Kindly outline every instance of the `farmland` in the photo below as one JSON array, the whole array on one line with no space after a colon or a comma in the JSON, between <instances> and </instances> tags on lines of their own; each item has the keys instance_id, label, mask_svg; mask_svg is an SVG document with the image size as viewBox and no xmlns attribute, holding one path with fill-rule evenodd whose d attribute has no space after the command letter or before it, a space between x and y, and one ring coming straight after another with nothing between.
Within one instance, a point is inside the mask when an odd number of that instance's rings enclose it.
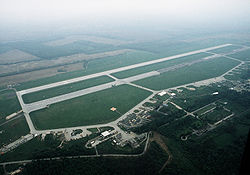
<instances>
[{"instance_id":1,"label":"farmland","mask_svg":"<svg viewBox=\"0 0 250 175\"><path fill-rule=\"evenodd\" d=\"M94 78L78 82L60 86L43 90L41 91L31 93L23 95L23 99L25 103L31 103L37 101L43 100L49 98L50 98L61 95L80 90L91 87L106 83L114 81L113 79L107 76L103 76L95 78Z\"/></svg>"},{"instance_id":2,"label":"farmland","mask_svg":"<svg viewBox=\"0 0 250 175\"><path fill-rule=\"evenodd\" d=\"M66 127L78 126L85 125L83 126L94 124L106 123L116 119L122 114L126 112L138 103L144 99L152 93L127 85L121 85L113 88L101 91L58 103L52 105L48 108L37 111L30 113L31 118L34 124L37 129L46 129ZM110 109L112 106L116 107L119 113L111 111Z\"/></svg>"},{"instance_id":3,"label":"farmland","mask_svg":"<svg viewBox=\"0 0 250 175\"><path fill-rule=\"evenodd\" d=\"M151 89L158 90L169 88L177 86L194 82L219 76L239 64L239 62L225 58L221 57L220 58L212 59L199 63L193 64L194 65L184 67L176 70L163 73L161 75L147 78L134 82L134 83ZM196 73L199 72L198 74Z\"/></svg>"},{"instance_id":4,"label":"farmland","mask_svg":"<svg viewBox=\"0 0 250 175\"><path fill-rule=\"evenodd\" d=\"M82 76L91 74L108 70L116 68L134 64L142 62L151 60L155 58L154 54L148 52L140 51L132 51L134 52L130 52L115 56L108 56L101 59L97 59L89 61L89 62L86 69L64 73L49 77L31 81L25 82L16 87L17 90L21 90L29 88L43 85L56 82L65 80Z\"/></svg>"},{"instance_id":5,"label":"farmland","mask_svg":"<svg viewBox=\"0 0 250 175\"><path fill-rule=\"evenodd\" d=\"M0 54L0 64L11 64L21 62L26 62L39 59L39 58L30 54L23 52L19 50L15 49L16 50L13 50ZM7 58L9 59L6 59Z\"/></svg>"}]
</instances>

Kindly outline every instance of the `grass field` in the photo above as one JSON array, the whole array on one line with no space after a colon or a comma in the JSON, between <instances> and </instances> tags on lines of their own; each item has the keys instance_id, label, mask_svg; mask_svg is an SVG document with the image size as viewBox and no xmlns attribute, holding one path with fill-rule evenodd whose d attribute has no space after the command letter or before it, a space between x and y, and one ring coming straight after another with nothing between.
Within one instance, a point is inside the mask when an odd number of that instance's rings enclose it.
<instances>
[{"instance_id":1,"label":"grass field","mask_svg":"<svg viewBox=\"0 0 250 175\"><path fill-rule=\"evenodd\" d=\"M233 113L230 112L225 110L225 109L217 107L218 108L216 108L212 111L200 116L199 117L203 120L207 121L208 123L213 124L218 121L230 115L231 114Z\"/></svg>"},{"instance_id":2,"label":"grass field","mask_svg":"<svg viewBox=\"0 0 250 175\"><path fill-rule=\"evenodd\" d=\"M222 54L230 52L236 49L243 48L240 46L231 45L229 46L217 49L212 50L209 52L217 53L218 54Z\"/></svg>"},{"instance_id":3,"label":"grass field","mask_svg":"<svg viewBox=\"0 0 250 175\"><path fill-rule=\"evenodd\" d=\"M183 63L192 61L200 59L211 55L212 54L204 53L200 53L196 54L179 58L162 62L153 64L146 66L141 67L128 70L119 72L112 74L114 76L120 79L129 77L155 70L159 70L160 69L169 67L173 66L177 64L181 64Z\"/></svg>"},{"instance_id":4,"label":"grass field","mask_svg":"<svg viewBox=\"0 0 250 175\"><path fill-rule=\"evenodd\" d=\"M106 58L92 60L88 63L87 67L85 70L81 70L69 72L61 74L57 74L57 75L32 81L25 82L15 88L18 90L21 90L30 88L47 84L65 80L78 77L87 75L99 72L101 72L116 68L130 65L138 63L147 61L158 58L156 55L148 52L142 51L134 51L116 56L104 57Z\"/></svg>"},{"instance_id":5,"label":"grass field","mask_svg":"<svg viewBox=\"0 0 250 175\"><path fill-rule=\"evenodd\" d=\"M0 131L2 131L2 133L0 135L0 147L4 145L4 144L8 144L20 138L20 137L25 135L29 133L29 128L24 116L23 116L19 118L18 118L7 123L1 126L0 127Z\"/></svg>"},{"instance_id":6,"label":"grass field","mask_svg":"<svg viewBox=\"0 0 250 175\"><path fill-rule=\"evenodd\" d=\"M217 106L213 103L211 104L210 104L207 106L206 106L203 108L195 112L196 115L200 115L216 107Z\"/></svg>"},{"instance_id":7,"label":"grass field","mask_svg":"<svg viewBox=\"0 0 250 175\"><path fill-rule=\"evenodd\" d=\"M86 41L79 41L72 43L60 46L50 46L43 44L39 41L20 41L18 42L14 42L6 44L8 46L12 48L15 48L31 54L41 58L47 59L51 59L56 58L62 56L66 56L74 54L83 53L89 54L102 52L105 51L115 50L118 48L108 44L95 43Z\"/></svg>"},{"instance_id":8,"label":"grass field","mask_svg":"<svg viewBox=\"0 0 250 175\"><path fill-rule=\"evenodd\" d=\"M219 76L239 64L239 62L225 58L219 57L221 58L211 59L204 62L197 63L190 66L187 66L176 70L163 73L161 75L147 78L140 80L134 82L134 83L151 89L158 90L179 86L185 84L191 83Z\"/></svg>"},{"instance_id":9,"label":"grass field","mask_svg":"<svg viewBox=\"0 0 250 175\"><path fill-rule=\"evenodd\" d=\"M239 52L229 55L230 56L234 58L236 58L243 61L250 61L250 49L249 49Z\"/></svg>"},{"instance_id":10,"label":"grass field","mask_svg":"<svg viewBox=\"0 0 250 175\"><path fill-rule=\"evenodd\" d=\"M101 76L99 77L93 78L85 80L78 82L60 86L52 88L47 89L40 91L27 94L26 94L22 96L25 103L30 103L46 99L65 94L76 91L99 85L107 83L114 81L113 79L107 76Z\"/></svg>"},{"instance_id":11,"label":"grass field","mask_svg":"<svg viewBox=\"0 0 250 175\"><path fill-rule=\"evenodd\" d=\"M16 96L16 94L14 90L5 90L0 92L0 122L1 124L4 120L5 122L5 117L11 114L20 110L21 110L21 107L18 100Z\"/></svg>"},{"instance_id":12,"label":"grass field","mask_svg":"<svg viewBox=\"0 0 250 175\"><path fill-rule=\"evenodd\" d=\"M118 118L120 115L119 113L111 111L110 108L114 106L122 114L126 112L141 101L151 94L150 92L127 85L122 85L94 93L79 97L52 105L48 108L33 112L30 115L32 120L34 124L37 129L47 129L78 126L105 123L112 121Z\"/></svg>"}]
</instances>

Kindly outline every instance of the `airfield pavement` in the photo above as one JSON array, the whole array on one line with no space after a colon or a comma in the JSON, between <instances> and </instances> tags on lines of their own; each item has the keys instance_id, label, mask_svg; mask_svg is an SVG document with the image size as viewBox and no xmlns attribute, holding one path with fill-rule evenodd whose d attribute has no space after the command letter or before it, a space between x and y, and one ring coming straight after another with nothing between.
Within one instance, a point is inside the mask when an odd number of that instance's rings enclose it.
<instances>
[{"instance_id":1,"label":"airfield pavement","mask_svg":"<svg viewBox=\"0 0 250 175\"><path fill-rule=\"evenodd\" d=\"M36 133L43 133L45 131L39 131L35 129L29 115L30 112L45 108L52 104L67 100L84 95L103 90L115 86L124 84L128 84L140 88L145 89L144 87L139 86L132 83L131 82L149 77L159 75L160 73L156 71L153 71L146 73L141 74L127 78L123 79L118 79L116 78L114 82L104 84L85 89L70 93L58 96L44 100L35 102L34 103L26 104L23 102L22 95L29 93L38 91L50 88L68 84L100 76L105 75L112 77L110 74L126 70L161 62L178 58L203 52L207 52L216 49L226 47L233 44L224 44L222 45L216 46L189 52L172 56L159 59L141 63L123 67L110 70L85 76L80 77L67 80L49 84L24 90L18 91L16 93L19 101L24 112L25 117L30 128L31 133L35 134ZM95 127L107 126L107 124L100 124L96 125L81 127L75 127L77 128L81 128L83 129ZM109 127L111 125L114 127L116 127L117 122L127 114L121 115L121 117L114 121L109 123ZM145 88L151 91L154 95L159 91L155 91ZM62 130L66 128L60 128L57 130ZM144 102L148 99L148 98L142 101ZM48 131L54 131L53 130ZM142 103L138 104L139 105Z\"/></svg>"}]
</instances>

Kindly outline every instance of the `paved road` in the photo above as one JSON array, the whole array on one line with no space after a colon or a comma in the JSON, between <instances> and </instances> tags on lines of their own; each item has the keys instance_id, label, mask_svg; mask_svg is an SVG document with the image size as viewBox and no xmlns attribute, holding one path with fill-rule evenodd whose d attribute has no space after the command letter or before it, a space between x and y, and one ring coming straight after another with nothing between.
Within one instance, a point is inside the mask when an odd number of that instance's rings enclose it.
<instances>
[{"instance_id":1,"label":"paved road","mask_svg":"<svg viewBox=\"0 0 250 175\"><path fill-rule=\"evenodd\" d=\"M115 78L115 80L116 81L105 84L93 87L63 95L36 102L30 104L26 104L23 102L22 95L28 93L37 91L52 87L56 87L57 86L74 82L81 81L85 79L91 78L103 75L107 75L112 77L111 73L113 73L134 68L161 62L168 60L175 59L181 57L190 55L202 52L207 52L214 49L225 47L230 45L232 44L223 44L225 45L221 45L217 46L190 52L173 56L168 57L156 60L146 62L128 66L103 72L85 76L60 82L54 83L47 85L29 89L21 91L16 92L21 105L25 116L27 121L30 128L31 133L41 133L41 131L37 131L34 127L29 115L30 112L38 110L46 107L51 104L57 103L62 101L70 99L91 93L97 92L105 89L110 88L115 85L128 84L153 92L153 94L155 94L159 91L156 91L143 87L137 85L131 84L131 82L148 77L153 76L159 75L159 72L155 71L153 71L146 73L127 78L123 79L119 79ZM114 126L116 124L114 123L109 123ZM143 103L148 99L146 99L141 102ZM93 127L96 126L101 126L99 125L92 125ZM126 117L125 113L123 116ZM62 128L60 130L64 129L66 128ZM118 119L122 119L122 117ZM192 84L194 83L189 83Z\"/></svg>"},{"instance_id":2,"label":"paved road","mask_svg":"<svg viewBox=\"0 0 250 175\"><path fill-rule=\"evenodd\" d=\"M129 82L131 82L146 77L158 75L158 72L154 71L147 73L138 75L124 79L115 79L116 81L108 84L100 85L102 87L99 90L103 88L110 88L110 84L114 85L113 83L117 85L122 84L129 84L152 92L154 93L133 108L129 111L121 116L121 117L114 121L106 124L102 124L86 126L82 126L69 128L63 128L47 130L37 131L34 127L28 114L28 113L30 109L24 104L22 99L21 97L22 93L21 91L17 92L18 98L20 102L24 112L24 114L29 125L32 134L39 134L48 132L53 131L63 131L66 129L79 129L86 130L88 128L94 128L107 126L111 126L115 128L118 131L122 133L125 137L129 136L123 132L117 125L117 123L125 118L130 113L147 101L160 91L154 91L150 89L136 85L135 85ZM244 63L241 60L241 64L233 68L222 75L217 77L193 83L191 83L179 86L174 88L185 87L183 86L194 85L198 85L205 82L213 82L220 81L222 80L224 75L242 64ZM200 50L195 52L201 52L205 50L218 48L227 46L228 45L225 45L221 46L205 49ZM110 154L112 155L105 155L108 156L137 156L135 155L116 155ZM166 57L171 59L178 58L178 56L174 56L172 57ZM77 158L80 156L74 156L73 157ZM169 88L165 90L172 89L174 89L173 88ZM96 87L91 88L95 88L91 90L95 90ZM96 155L95 155L91 157L96 157ZM18 162L22 163L22 160ZM189 54L191 55L189 51L188 56ZM193 55L195 53L193 52L192 52ZM108 75L112 77L111 75L107 74ZM60 159L58 158L53 158L56 159ZM157 61L159 60L155 60L153 61ZM81 157L85 157L87 156L83 156ZM86 157L90 157L92 156L88 156ZM28 160L26 161L30 161L32 160ZM183 55L186 56L188 55ZM149 63L152 64L154 63Z\"/></svg>"},{"instance_id":3,"label":"paved road","mask_svg":"<svg viewBox=\"0 0 250 175\"><path fill-rule=\"evenodd\" d=\"M28 160L16 161L6 162L0 163L0 165L5 165L16 164L20 164L31 163L33 161L45 161L54 160L58 160L66 158L71 159L79 158L83 158L100 157L137 157L141 156L145 154L148 148L149 144L149 141L150 131L147 136L147 138L145 146L143 152L139 154L106 154L90 155L73 156L59 157L50 158L38 159Z\"/></svg>"},{"instance_id":4,"label":"paved road","mask_svg":"<svg viewBox=\"0 0 250 175\"><path fill-rule=\"evenodd\" d=\"M20 92L17 92L17 95L20 102L26 113L30 113L30 112L45 108L49 105L56 103L74 98L92 93L111 88L114 86L116 86L129 83L137 80L153 76L159 75L160 73L156 71L151 71L153 72L150 72L138 75L131 77L125 79L117 80L113 82L108 83L96 86L81 90L66 94L54 97L36 102L28 104L25 104L21 98L21 96Z\"/></svg>"},{"instance_id":5,"label":"paved road","mask_svg":"<svg viewBox=\"0 0 250 175\"><path fill-rule=\"evenodd\" d=\"M148 65L165 61L182 57L208 51L215 49L221 48L232 45L233 44L223 44L225 45L221 45L198 50L185 53L172 56L159 59L141 63L136 64L119 68L111 70L93 74L76 78L58 82L45 85L20 91L19 90L20 95L21 95L25 94L42 90L58 86L76 82L84 80L91 78L100 77L98 76L106 75L122 71L127 70L134 68L140 67Z\"/></svg>"}]
</instances>

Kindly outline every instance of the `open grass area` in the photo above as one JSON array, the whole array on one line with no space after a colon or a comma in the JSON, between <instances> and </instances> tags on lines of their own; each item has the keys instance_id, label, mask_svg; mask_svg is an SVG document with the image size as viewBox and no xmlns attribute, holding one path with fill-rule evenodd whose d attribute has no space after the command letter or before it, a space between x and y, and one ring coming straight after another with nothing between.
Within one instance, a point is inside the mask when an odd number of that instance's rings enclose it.
<instances>
[{"instance_id":1,"label":"open grass area","mask_svg":"<svg viewBox=\"0 0 250 175\"><path fill-rule=\"evenodd\" d=\"M202 120L204 120L211 124L215 124L213 123L217 122L222 119L230 115L231 114L232 114L231 112L226 110L222 107L216 107L214 110L203 115L199 116Z\"/></svg>"},{"instance_id":2,"label":"open grass area","mask_svg":"<svg viewBox=\"0 0 250 175\"><path fill-rule=\"evenodd\" d=\"M120 115L119 113L111 111L110 108L112 107L116 107L118 111L122 114L126 112L141 101L147 97L152 93L132 86L126 85L122 85L115 87L86 95L52 105L48 108L37 111L30 113L31 118L34 124L37 129L47 129L69 127L87 125L106 123L117 119Z\"/></svg>"},{"instance_id":3,"label":"open grass area","mask_svg":"<svg viewBox=\"0 0 250 175\"><path fill-rule=\"evenodd\" d=\"M18 100L16 96L16 94L14 90L5 90L0 92L0 123L4 122L5 121L5 117L11 114L20 110L21 110L21 107Z\"/></svg>"},{"instance_id":4,"label":"open grass area","mask_svg":"<svg viewBox=\"0 0 250 175\"><path fill-rule=\"evenodd\" d=\"M243 47L240 46L232 45L229 46L217 49L212 50L209 52L217 53L218 54L222 54L232 52L232 51Z\"/></svg>"},{"instance_id":5,"label":"open grass area","mask_svg":"<svg viewBox=\"0 0 250 175\"><path fill-rule=\"evenodd\" d=\"M42 100L69 93L95 86L107 83L114 81L113 79L107 76L101 76L99 77L93 78L85 80L78 82L60 86L43 90L41 91L31 93L23 95L22 97L25 103L30 103Z\"/></svg>"},{"instance_id":6,"label":"open grass area","mask_svg":"<svg viewBox=\"0 0 250 175\"><path fill-rule=\"evenodd\" d=\"M24 116L22 116L5 124L1 126L0 127L0 147L6 144L8 144L20 138L20 137L25 135L29 133L29 128Z\"/></svg>"},{"instance_id":7,"label":"open grass area","mask_svg":"<svg viewBox=\"0 0 250 175\"><path fill-rule=\"evenodd\" d=\"M232 68L238 65L240 63L237 61L232 60L225 58L221 57L214 59L210 59L206 61L194 64L190 66L182 67L182 68L167 72L163 73L158 76L151 77L136 81L134 83L148 88L156 90L160 90L178 86L185 84L191 83L219 76L221 75Z\"/></svg>"},{"instance_id":8,"label":"open grass area","mask_svg":"<svg viewBox=\"0 0 250 175\"><path fill-rule=\"evenodd\" d=\"M236 58L243 61L250 61L250 49L249 49L239 52L229 55L231 57Z\"/></svg>"},{"instance_id":9,"label":"open grass area","mask_svg":"<svg viewBox=\"0 0 250 175\"><path fill-rule=\"evenodd\" d=\"M21 90L30 88L43 85L52 83L69 79L87 75L99 72L107 71L108 70L126 66L134 64L152 60L158 58L156 55L149 52L141 51L133 51L119 55L106 57L100 59L90 60L87 65L86 69L64 73L49 77L36 80L32 81L25 82L16 87L17 90Z\"/></svg>"},{"instance_id":10,"label":"open grass area","mask_svg":"<svg viewBox=\"0 0 250 175\"><path fill-rule=\"evenodd\" d=\"M208 111L216 107L217 106L213 103L211 104L210 104L202 108L195 112L196 115L200 115L203 114Z\"/></svg>"},{"instance_id":11,"label":"open grass area","mask_svg":"<svg viewBox=\"0 0 250 175\"><path fill-rule=\"evenodd\" d=\"M160 69L169 67L173 66L177 64L181 64L186 62L195 61L193 60L198 60L211 55L212 54L204 53L200 53L196 54L183 57L177 58L175 59L162 62L149 65L132 69L115 73L113 74L112 75L120 79L129 77L148 72L155 70L159 70Z\"/></svg>"}]
</instances>

